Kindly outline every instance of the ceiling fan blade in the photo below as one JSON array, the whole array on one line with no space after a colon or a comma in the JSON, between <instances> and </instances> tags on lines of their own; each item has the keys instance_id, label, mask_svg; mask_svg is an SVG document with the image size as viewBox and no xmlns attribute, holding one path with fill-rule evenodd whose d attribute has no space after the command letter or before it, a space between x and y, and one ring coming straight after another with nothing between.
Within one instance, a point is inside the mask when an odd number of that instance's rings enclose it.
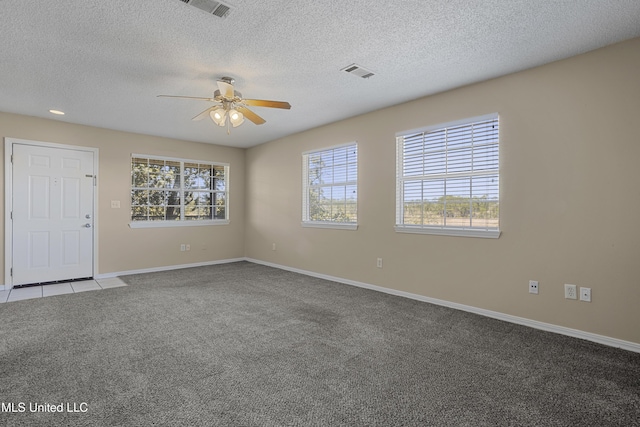
<instances>
[{"instance_id":1,"label":"ceiling fan blade","mask_svg":"<svg viewBox=\"0 0 640 427\"><path fill-rule=\"evenodd\" d=\"M218 80L217 83L219 90L223 97L228 98L230 99L234 97L234 90L233 85L223 81Z\"/></svg>"},{"instance_id":2,"label":"ceiling fan blade","mask_svg":"<svg viewBox=\"0 0 640 427\"><path fill-rule=\"evenodd\" d=\"M204 118L209 116L209 113L215 109L216 108L218 108L218 106L213 106L208 108L199 114L192 118L193 121L198 121L204 119Z\"/></svg>"},{"instance_id":3,"label":"ceiling fan blade","mask_svg":"<svg viewBox=\"0 0 640 427\"><path fill-rule=\"evenodd\" d=\"M247 105L253 106L266 107L274 108L289 109L292 107L288 102L276 101L267 100L249 99L244 99L242 102Z\"/></svg>"},{"instance_id":4,"label":"ceiling fan blade","mask_svg":"<svg viewBox=\"0 0 640 427\"><path fill-rule=\"evenodd\" d=\"M236 110L242 113L246 119L247 119L251 121L256 125L260 125L266 122L263 118L259 116L252 111L245 107L239 106L235 108L237 109Z\"/></svg>"},{"instance_id":5,"label":"ceiling fan blade","mask_svg":"<svg viewBox=\"0 0 640 427\"><path fill-rule=\"evenodd\" d=\"M201 97L181 96L163 95L159 95L156 97L161 97L178 98L189 99L204 100L208 101L215 102L215 99L211 98Z\"/></svg>"}]
</instances>

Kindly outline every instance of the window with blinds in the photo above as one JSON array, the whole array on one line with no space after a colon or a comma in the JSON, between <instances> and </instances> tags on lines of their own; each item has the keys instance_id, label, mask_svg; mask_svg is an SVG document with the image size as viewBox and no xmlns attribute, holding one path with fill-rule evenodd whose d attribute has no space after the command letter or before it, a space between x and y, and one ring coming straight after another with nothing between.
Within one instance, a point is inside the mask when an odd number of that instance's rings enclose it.
<instances>
[{"instance_id":1,"label":"window with blinds","mask_svg":"<svg viewBox=\"0 0 640 427\"><path fill-rule=\"evenodd\" d=\"M499 121L497 113L490 115L397 135L397 178L396 231L458 235L477 237L499 237Z\"/></svg>"},{"instance_id":2,"label":"window with blinds","mask_svg":"<svg viewBox=\"0 0 640 427\"><path fill-rule=\"evenodd\" d=\"M221 223L228 223L228 165L171 158L155 157L133 154L131 165L131 227L191 225L199 225Z\"/></svg>"},{"instance_id":3,"label":"window with blinds","mask_svg":"<svg viewBox=\"0 0 640 427\"><path fill-rule=\"evenodd\" d=\"M317 151L303 153L302 177L303 191L302 226L357 229L357 143L351 144L333 147Z\"/></svg>"}]
</instances>

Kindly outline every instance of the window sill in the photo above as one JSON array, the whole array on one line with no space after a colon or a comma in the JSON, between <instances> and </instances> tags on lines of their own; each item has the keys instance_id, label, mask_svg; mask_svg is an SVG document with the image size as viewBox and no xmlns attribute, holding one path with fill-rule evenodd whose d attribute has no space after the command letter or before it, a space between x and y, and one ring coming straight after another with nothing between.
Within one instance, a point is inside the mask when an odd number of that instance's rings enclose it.
<instances>
[{"instance_id":1,"label":"window sill","mask_svg":"<svg viewBox=\"0 0 640 427\"><path fill-rule=\"evenodd\" d=\"M501 231L497 230L472 229L468 228L451 228L429 227L431 228L415 226L403 226L395 225L395 231L401 233L410 233L421 234L440 235L466 237L489 238L496 239L500 237Z\"/></svg>"},{"instance_id":2,"label":"window sill","mask_svg":"<svg viewBox=\"0 0 640 427\"><path fill-rule=\"evenodd\" d=\"M317 228L332 229L353 230L357 230L359 224L355 223L346 223L324 222L308 222L302 221L302 227L307 228Z\"/></svg>"},{"instance_id":3,"label":"window sill","mask_svg":"<svg viewBox=\"0 0 640 427\"><path fill-rule=\"evenodd\" d=\"M129 223L129 227L133 229L142 228L161 228L182 227L222 225L226 225L231 222L228 220L219 220L197 221L137 221Z\"/></svg>"}]
</instances>

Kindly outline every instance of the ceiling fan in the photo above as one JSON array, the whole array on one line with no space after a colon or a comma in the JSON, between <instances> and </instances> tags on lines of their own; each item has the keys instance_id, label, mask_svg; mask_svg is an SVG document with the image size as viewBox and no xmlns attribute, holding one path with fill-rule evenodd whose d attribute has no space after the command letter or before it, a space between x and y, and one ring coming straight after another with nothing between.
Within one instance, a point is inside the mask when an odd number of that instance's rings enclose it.
<instances>
[{"instance_id":1,"label":"ceiling fan","mask_svg":"<svg viewBox=\"0 0 640 427\"><path fill-rule=\"evenodd\" d=\"M209 116L217 125L222 126L227 125L227 133L230 133L230 125L236 127L243 123L245 118L257 125L265 123L264 119L246 107L249 106L266 107L273 108L290 109L291 105L287 102L266 100L250 99L243 99L241 93L234 90L234 79L230 77L222 77L217 82L218 90L215 90L213 98L201 97L162 95L157 95L159 97L183 98L190 99L203 100L216 103L216 105L208 108L191 119L197 121Z\"/></svg>"}]
</instances>

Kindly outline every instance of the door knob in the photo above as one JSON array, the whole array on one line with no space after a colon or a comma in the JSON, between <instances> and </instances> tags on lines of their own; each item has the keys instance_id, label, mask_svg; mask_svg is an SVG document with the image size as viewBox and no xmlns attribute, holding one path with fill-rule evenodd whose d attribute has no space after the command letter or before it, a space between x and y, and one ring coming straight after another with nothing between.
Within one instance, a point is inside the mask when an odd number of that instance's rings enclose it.
<instances>
[{"instance_id":1,"label":"door knob","mask_svg":"<svg viewBox=\"0 0 640 427\"><path fill-rule=\"evenodd\" d=\"M83 226L86 228L91 228L91 224L89 223L87 223Z\"/></svg>"},{"instance_id":2,"label":"door knob","mask_svg":"<svg viewBox=\"0 0 640 427\"><path fill-rule=\"evenodd\" d=\"M86 214L85 217L86 219L90 219L91 218L91 214Z\"/></svg>"}]
</instances>

